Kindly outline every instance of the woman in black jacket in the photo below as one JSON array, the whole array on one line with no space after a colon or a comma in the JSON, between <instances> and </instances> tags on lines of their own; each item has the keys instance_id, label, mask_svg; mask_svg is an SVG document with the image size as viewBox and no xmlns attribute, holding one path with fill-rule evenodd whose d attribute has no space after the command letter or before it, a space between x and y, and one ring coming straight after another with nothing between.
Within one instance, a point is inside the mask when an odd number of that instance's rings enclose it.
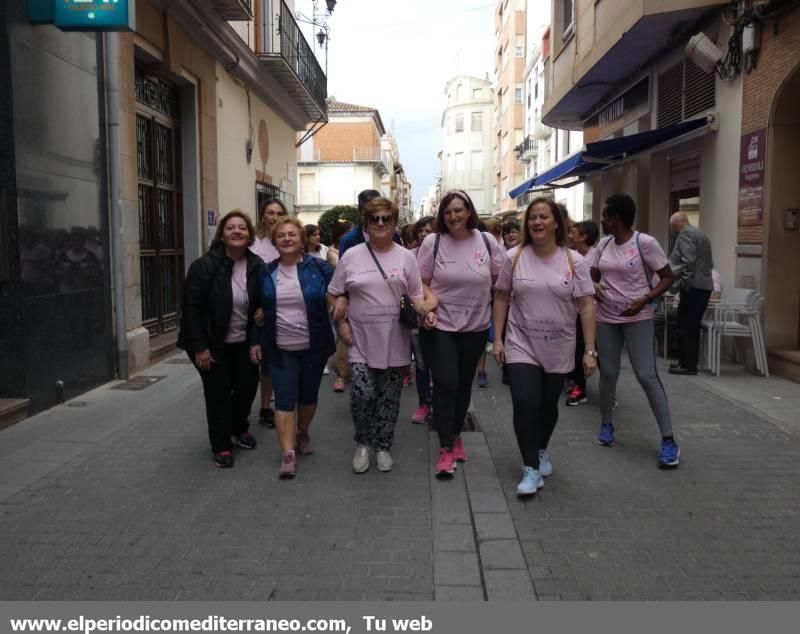
<instances>
[{"instance_id":1,"label":"woman in black jacket","mask_svg":"<svg viewBox=\"0 0 800 634\"><path fill-rule=\"evenodd\" d=\"M233 210L224 216L218 224L214 240L207 254L193 262L189 269L184 287L181 328L177 346L187 351L199 372L203 383L209 435L215 464L221 468L233 467L232 440L242 449L255 449L257 440L248 432L248 416L257 390L259 379L258 367L250 362L246 331L252 324L259 297L258 279L262 260L247 249L253 242L255 232L250 220L241 210Z\"/></svg>"}]
</instances>

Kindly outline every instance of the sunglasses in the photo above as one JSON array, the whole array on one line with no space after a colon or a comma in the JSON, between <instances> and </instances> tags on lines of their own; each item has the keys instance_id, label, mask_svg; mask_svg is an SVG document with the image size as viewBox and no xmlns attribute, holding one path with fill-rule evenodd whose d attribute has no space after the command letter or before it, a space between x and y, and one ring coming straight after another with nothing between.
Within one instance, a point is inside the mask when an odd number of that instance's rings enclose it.
<instances>
[{"instance_id":1,"label":"sunglasses","mask_svg":"<svg viewBox=\"0 0 800 634\"><path fill-rule=\"evenodd\" d=\"M393 215L371 215L367 217L371 224L382 224L387 225L393 222Z\"/></svg>"}]
</instances>

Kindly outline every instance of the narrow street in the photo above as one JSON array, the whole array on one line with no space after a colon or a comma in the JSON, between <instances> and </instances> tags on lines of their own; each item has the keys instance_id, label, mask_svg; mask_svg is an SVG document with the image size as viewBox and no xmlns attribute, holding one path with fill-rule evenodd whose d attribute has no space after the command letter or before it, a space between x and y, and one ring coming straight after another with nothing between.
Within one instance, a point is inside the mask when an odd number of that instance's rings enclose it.
<instances>
[{"instance_id":1,"label":"narrow street","mask_svg":"<svg viewBox=\"0 0 800 634\"><path fill-rule=\"evenodd\" d=\"M478 431L465 437L470 459L452 482L435 482L430 472L436 437L408 420L415 404L414 386L405 389L391 473L351 473L352 445L347 396L330 393L326 379L312 436L317 451L302 461L295 481L277 479L278 452L273 431L254 424L258 449L238 452L234 470L214 469L208 449L200 384L195 371L178 355L145 373L162 378L140 392L100 388L0 432L0 541L0 593L7 600L407 600L584 599L635 600L800 599L799 504L795 493L800 467L796 459L800 430L722 397L705 388L701 378L665 377L683 457L679 470L664 472L656 468L657 433L641 392L626 369L620 384L617 445L609 450L594 443L598 414L593 404L563 410L550 452L555 472L535 499L520 502L514 493L519 465L506 388L490 362L490 388L473 392ZM784 390L783 408L800 405L800 387L775 378L762 384L751 378L755 391Z\"/></svg>"}]
</instances>

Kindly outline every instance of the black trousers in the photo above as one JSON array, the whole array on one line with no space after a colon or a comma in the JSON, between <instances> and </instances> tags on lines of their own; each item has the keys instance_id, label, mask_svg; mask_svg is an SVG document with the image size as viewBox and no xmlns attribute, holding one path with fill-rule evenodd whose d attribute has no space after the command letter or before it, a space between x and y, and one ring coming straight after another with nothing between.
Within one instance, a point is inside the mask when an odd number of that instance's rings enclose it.
<instances>
[{"instance_id":1,"label":"black trousers","mask_svg":"<svg viewBox=\"0 0 800 634\"><path fill-rule=\"evenodd\" d=\"M433 419L439 438L441 447L452 448L455 436L460 435L470 403L472 384L480 357L485 349L488 336L488 329L480 332L447 332L438 330L420 331L425 358L431 373L433 384Z\"/></svg>"},{"instance_id":2,"label":"black trousers","mask_svg":"<svg viewBox=\"0 0 800 634\"><path fill-rule=\"evenodd\" d=\"M507 365L512 401L514 430L524 465L539 470L539 450L547 448L558 419L558 405L565 378L565 374L553 374L544 372L542 368L531 364L513 363Z\"/></svg>"},{"instance_id":3,"label":"black trousers","mask_svg":"<svg viewBox=\"0 0 800 634\"><path fill-rule=\"evenodd\" d=\"M259 384L259 368L251 363L249 357L249 348L246 342L224 345L221 357L215 357L215 362L208 371L199 370L203 384L210 444L213 452L232 449L231 437L246 432L249 426L248 418Z\"/></svg>"},{"instance_id":4,"label":"black trousers","mask_svg":"<svg viewBox=\"0 0 800 634\"><path fill-rule=\"evenodd\" d=\"M680 299L678 309L677 320L679 348L679 361L682 368L696 370L699 356L700 325L711 295L711 291L694 288L680 290Z\"/></svg>"},{"instance_id":5,"label":"black trousers","mask_svg":"<svg viewBox=\"0 0 800 634\"><path fill-rule=\"evenodd\" d=\"M586 389L586 379L583 366L583 359L585 352L585 343L580 316L578 316L576 333L575 364L573 371L568 374L567 378L573 381L584 393Z\"/></svg>"}]
</instances>

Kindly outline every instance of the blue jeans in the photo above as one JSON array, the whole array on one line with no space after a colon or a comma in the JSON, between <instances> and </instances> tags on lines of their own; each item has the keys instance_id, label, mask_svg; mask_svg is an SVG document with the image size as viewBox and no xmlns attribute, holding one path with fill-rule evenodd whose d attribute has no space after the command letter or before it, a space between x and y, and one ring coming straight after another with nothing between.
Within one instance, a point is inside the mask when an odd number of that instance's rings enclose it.
<instances>
[{"instance_id":1,"label":"blue jeans","mask_svg":"<svg viewBox=\"0 0 800 634\"><path fill-rule=\"evenodd\" d=\"M270 374L272 378L276 411L294 412L298 405L302 406L315 405L318 401L318 393L322 378L325 361L320 358L319 352L307 350L289 351L281 350L281 367L275 365L268 360Z\"/></svg>"}]
</instances>

